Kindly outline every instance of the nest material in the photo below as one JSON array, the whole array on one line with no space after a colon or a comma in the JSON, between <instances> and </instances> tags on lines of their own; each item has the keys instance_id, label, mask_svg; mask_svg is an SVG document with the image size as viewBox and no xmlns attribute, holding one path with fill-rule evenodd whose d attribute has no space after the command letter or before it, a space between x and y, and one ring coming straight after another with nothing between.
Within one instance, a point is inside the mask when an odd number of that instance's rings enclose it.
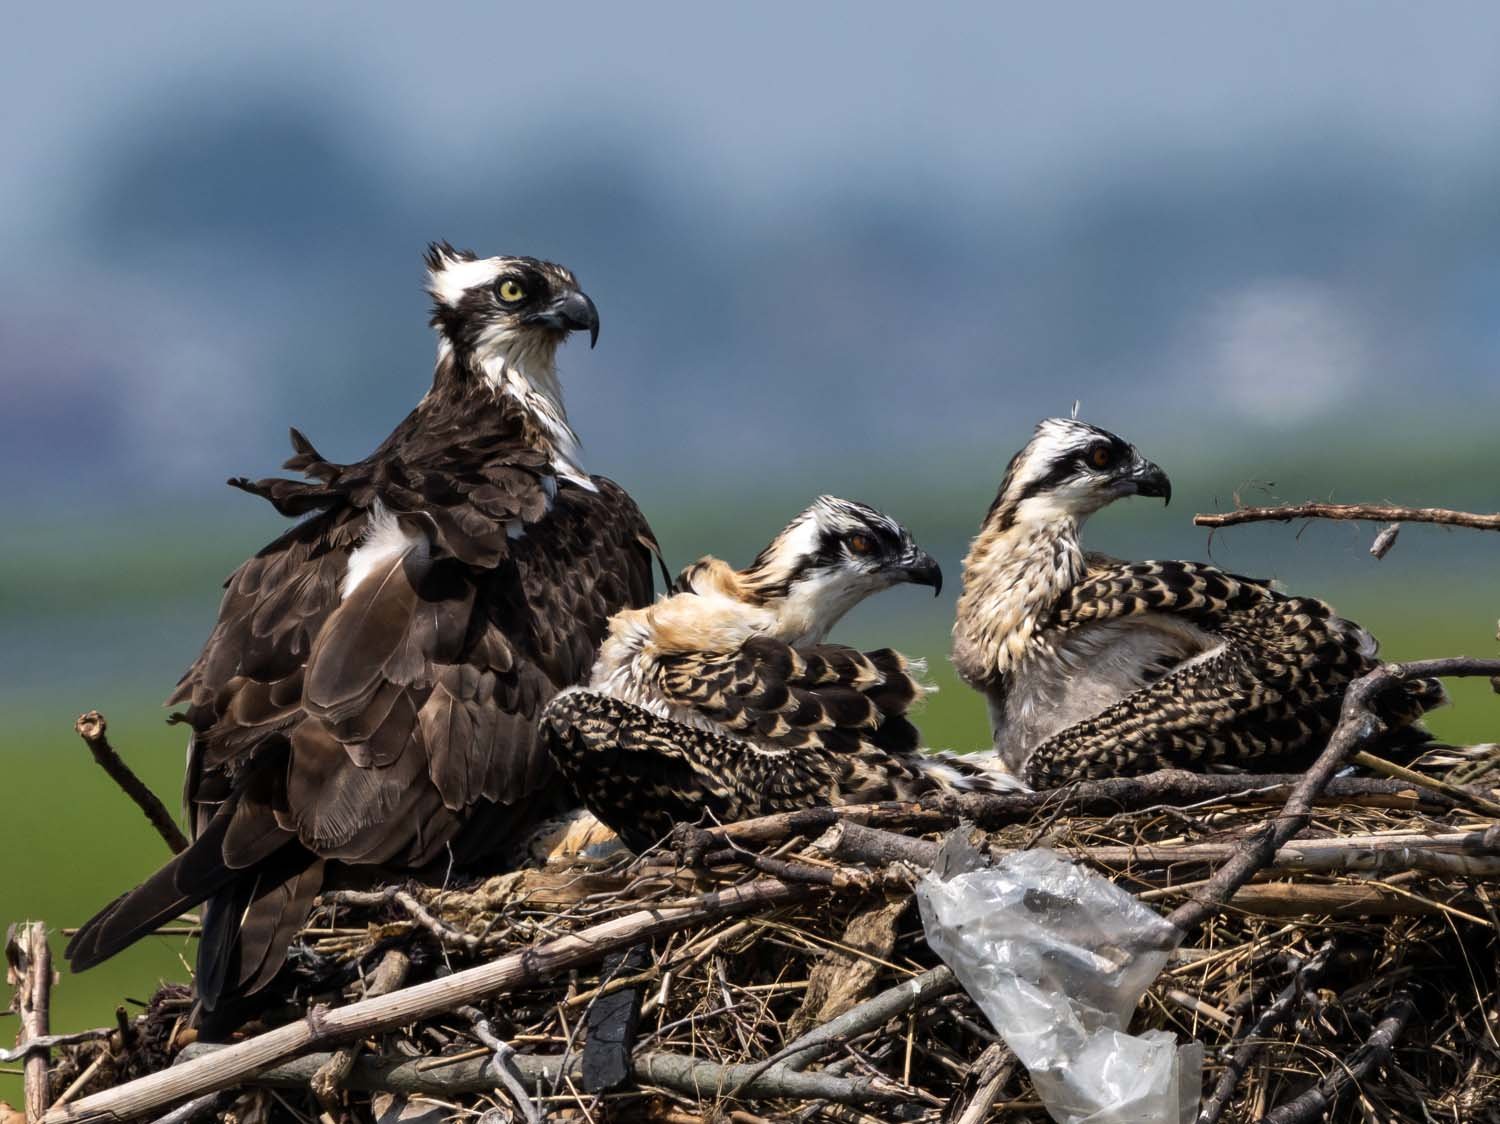
<instances>
[{"instance_id":1,"label":"nest material","mask_svg":"<svg viewBox=\"0 0 1500 1124\"><path fill-rule=\"evenodd\" d=\"M270 1107L304 1120L445 1118L623 1120L1046 1120L1025 1074L927 946L911 895L916 873L957 817L941 808L904 805L866 813L824 832L835 812L761 833L681 833L674 843L642 858L574 859L457 888L329 894L297 941L275 1000L246 1033L504 956L642 909L769 876L806 891L794 905L704 919L648 941L632 954L579 961L577 968L380 1033L270 1069L201 1106L241 1116ZM1422 790L1386 788L1318 807L1310 829L1183 943L1138 1010L1132 1029L1163 1028L1206 1045L1205 1103L1226 1121L1332 1119L1403 1121L1500 1119L1499 840L1492 821ZM1237 846L1278 812L1281 800L1249 793L1179 808L1158 804L1110 815L1060 815L1043 800L1024 815L989 815L981 843L994 851L1047 845L1080 859L1158 906L1180 905ZM161 1067L192 1044L182 990L167 988L124 1034L67 1047L52 1073L54 1097L92 1068L72 1099ZM607 1034L600 1011L639 1003L639 1026L629 1051L615 1051L625 1082L610 1092L585 1092L598 1076L588 1073L589 1037ZM1230 1064L1239 1075L1227 1097L1212 1095Z\"/></svg>"}]
</instances>

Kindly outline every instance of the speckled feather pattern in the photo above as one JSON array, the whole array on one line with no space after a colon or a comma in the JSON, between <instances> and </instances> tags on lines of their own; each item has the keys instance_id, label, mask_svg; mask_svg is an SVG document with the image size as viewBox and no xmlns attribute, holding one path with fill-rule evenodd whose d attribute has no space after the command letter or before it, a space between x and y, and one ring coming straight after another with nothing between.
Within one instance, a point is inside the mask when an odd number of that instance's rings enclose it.
<instances>
[{"instance_id":1,"label":"speckled feather pattern","mask_svg":"<svg viewBox=\"0 0 1500 1124\"><path fill-rule=\"evenodd\" d=\"M1126 775L1170 767L1201 769L1218 765L1253 768L1293 762L1318 750L1335 725L1347 684L1376 666L1374 638L1318 599L1284 596L1261 584L1196 563L1149 562L1108 568L1093 574L1059 602L1051 621L1058 637L1089 622L1152 613L1172 613L1189 617L1221 642L1201 659L1189 661L1095 715L1056 734L1031 749L1025 767L1027 781L1037 787L1050 787L1070 780ZM1418 679L1386 693L1380 701L1382 716L1392 728L1407 725L1444 698L1440 682Z\"/></svg>"},{"instance_id":2,"label":"speckled feather pattern","mask_svg":"<svg viewBox=\"0 0 1500 1124\"><path fill-rule=\"evenodd\" d=\"M676 823L727 822L814 806L913 797L936 786L914 759L915 731L899 715L888 718L884 728L862 732L805 726L778 751L763 749L729 733L719 734L660 717L644 708L589 690L572 690L558 696L545 712L545 733L554 759L592 813L620 833L627 845L638 852L665 837Z\"/></svg>"},{"instance_id":3,"label":"speckled feather pattern","mask_svg":"<svg viewBox=\"0 0 1500 1124\"><path fill-rule=\"evenodd\" d=\"M919 733L907 715L924 695L918 668L890 649L862 652L821 639L844 612L862 597L894 580L856 562L841 563L828 544L865 527L905 550L912 545L903 527L873 509L822 496L772 541L746 570L736 571L718 559L706 558L684 569L671 595L647 608L617 613L587 688L561 693L543 715L543 735L555 762L597 818L616 828L637 850L662 836L675 822L724 821L799 807L907 795L945 785L988 785L982 771L921 754Z\"/></svg>"},{"instance_id":4,"label":"speckled feather pattern","mask_svg":"<svg viewBox=\"0 0 1500 1124\"><path fill-rule=\"evenodd\" d=\"M1040 422L1029 443L1013 458L964 564L964 585L954 629L953 661L964 680L987 697L996 763L1038 787L1075 779L1132 774L1162 767L1271 767L1293 763L1320 747L1331 729L1346 685L1375 665L1375 638L1318 600L1284 596L1266 583L1193 562L1124 562L1083 553L1079 533L1089 514L1148 485L1153 495L1169 495L1170 486L1161 470L1116 435L1071 418ZM1392 727L1408 724L1443 697L1440 684L1420 681L1390 691L1381 704Z\"/></svg>"}]
</instances>

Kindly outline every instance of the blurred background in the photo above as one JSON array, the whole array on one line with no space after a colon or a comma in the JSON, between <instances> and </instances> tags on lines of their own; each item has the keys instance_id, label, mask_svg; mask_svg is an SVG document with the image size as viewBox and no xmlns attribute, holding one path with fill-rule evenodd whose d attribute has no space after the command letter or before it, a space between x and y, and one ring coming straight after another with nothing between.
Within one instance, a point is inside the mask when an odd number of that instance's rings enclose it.
<instances>
[{"instance_id":1,"label":"blurred background","mask_svg":"<svg viewBox=\"0 0 1500 1124\"><path fill-rule=\"evenodd\" d=\"M602 312L600 347L563 352L565 383L590 466L627 484L657 527L674 567L708 551L742 563L796 510L824 490L864 499L905 520L949 572L942 601L899 589L861 608L842 635L927 655L943 688L925 718L931 744L966 750L986 740L982 705L946 671L946 636L962 554L1006 463L1040 417L1070 409L1133 440L1174 477L1175 504L1123 503L1095 520L1089 545L1125 555L1205 558L1324 596L1380 633L1391 655L1495 654L1499 540L1410 526L1385 562L1367 555L1373 527L1265 525L1206 535L1191 513L1274 499L1382 500L1494 510L1500 497L1500 11L1488 4L958 5L920 12L910 4L494 5L295 4L265 0L242 10L105 4L15 6L0 53L0 477L8 483L0 564L0 782L9 826L0 877L0 917L74 926L165 858L160 843L71 733L77 712L102 708L117 746L165 796L176 796L184 743L158 707L210 627L222 577L282 526L268 505L222 486L230 474L268 475L287 454L286 427L296 423L335 461L364 456L425 391L433 358L419 258L427 240L556 259L574 269ZM120 996L147 997L159 977L186 978L187 942L160 938L55 991L58 1030L105 1023ZM1500 734L1497 700L1471 687L1433 724L1454 739Z\"/></svg>"}]
</instances>

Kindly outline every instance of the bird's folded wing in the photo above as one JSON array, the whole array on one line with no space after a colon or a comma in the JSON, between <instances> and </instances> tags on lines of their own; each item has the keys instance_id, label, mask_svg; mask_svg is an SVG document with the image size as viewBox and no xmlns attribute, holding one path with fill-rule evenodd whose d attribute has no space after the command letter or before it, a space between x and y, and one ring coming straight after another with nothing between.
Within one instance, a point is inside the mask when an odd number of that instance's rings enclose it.
<instances>
[{"instance_id":1,"label":"bird's folded wing","mask_svg":"<svg viewBox=\"0 0 1500 1124\"><path fill-rule=\"evenodd\" d=\"M544 711L541 739L585 806L637 852L665 838L678 823L722 823L821 805L911 798L941 783L923 768L917 753L889 753L875 746L870 736L851 735L852 752L827 752L819 745L772 749L764 743L676 721L602 693L577 688L558 695Z\"/></svg>"},{"instance_id":2,"label":"bird's folded wing","mask_svg":"<svg viewBox=\"0 0 1500 1124\"><path fill-rule=\"evenodd\" d=\"M1056 734L1033 749L1026 763L1027 782L1043 788L1073 780L1144 773L1159 768L1199 768L1220 763L1249 768L1272 759L1292 762L1319 749L1336 722L1346 686L1374 666L1374 646L1370 635L1317 599L1273 595L1222 616L1216 631L1224 643L1210 654L1187 663L1091 717ZM1425 680L1400 685L1380 707L1392 726L1409 722L1442 699L1441 684Z\"/></svg>"},{"instance_id":3,"label":"bird's folded wing","mask_svg":"<svg viewBox=\"0 0 1500 1124\"><path fill-rule=\"evenodd\" d=\"M419 866L432 859L459 829L466 809L482 798L503 806L524 802L553 777L549 759L534 737L540 710L558 689L585 676L612 611L651 599L653 538L637 508L617 486L601 479L595 492L563 485L548 500L543 483L529 469L492 466L438 484L437 467L402 470L403 487L419 486L438 498L464 496L468 512L448 520L392 511L408 546L381 557L351 589L344 589L348 554L372 531L371 517L351 498L304 521L240 568L229 580L217 627L175 696L195 732L187 789L203 823L230 788L224 778L274 770L282 788L270 797L280 823L314 853L327 858ZM503 549L506 559L494 570L475 569L450 548L463 535L472 550ZM326 479L334 471L309 463L302 469ZM496 544L482 523L500 527Z\"/></svg>"},{"instance_id":4,"label":"bird's folded wing","mask_svg":"<svg viewBox=\"0 0 1500 1124\"><path fill-rule=\"evenodd\" d=\"M905 715L924 691L907 659L890 649L867 652L827 644L798 649L774 639L757 636L733 652L690 652L661 659L655 685L667 703L692 711L752 741L786 749L816 749L852 753L866 746L889 752L915 751L919 735Z\"/></svg>"},{"instance_id":5,"label":"bird's folded wing","mask_svg":"<svg viewBox=\"0 0 1500 1124\"><path fill-rule=\"evenodd\" d=\"M1213 630L1249 608L1281 598L1266 582L1232 574L1202 563L1178 561L1097 564L1056 603L1052 620L1055 628L1070 629L1093 623L1152 613L1180 615L1203 629Z\"/></svg>"}]
</instances>

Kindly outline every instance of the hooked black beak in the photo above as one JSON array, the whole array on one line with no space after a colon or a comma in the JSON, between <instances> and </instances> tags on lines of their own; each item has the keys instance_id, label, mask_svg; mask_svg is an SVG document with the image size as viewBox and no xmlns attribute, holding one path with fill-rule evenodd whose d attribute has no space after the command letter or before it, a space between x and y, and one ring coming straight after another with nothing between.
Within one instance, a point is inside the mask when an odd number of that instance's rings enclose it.
<instances>
[{"instance_id":1,"label":"hooked black beak","mask_svg":"<svg viewBox=\"0 0 1500 1124\"><path fill-rule=\"evenodd\" d=\"M1162 469L1154 463L1137 455L1124 478L1126 482L1132 485L1134 493L1142 496L1163 498L1165 506L1170 504L1171 494L1171 482Z\"/></svg>"},{"instance_id":2,"label":"hooked black beak","mask_svg":"<svg viewBox=\"0 0 1500 1124\"><path fill-rule=\"evenodd\" d=\"M898 575L898 580L933 587L935 596L940 595L942 586L942 571L937 561L925 552L915 548L903 554L893 567Z\"/></svg>"},{"instance_id":3,"label":"hooked black beak","mask_svg":"<svg viewBox=\"0 0 1500 1124\"><path fill-rule=\"evenodd\" d=\"M563 333L585 330L589 332L591 349L595 346L599 332L599 320L597 310L591 299L579 290L569 289L534 318L534 322L545 325Z\"/></svg>"}]
</instances>

